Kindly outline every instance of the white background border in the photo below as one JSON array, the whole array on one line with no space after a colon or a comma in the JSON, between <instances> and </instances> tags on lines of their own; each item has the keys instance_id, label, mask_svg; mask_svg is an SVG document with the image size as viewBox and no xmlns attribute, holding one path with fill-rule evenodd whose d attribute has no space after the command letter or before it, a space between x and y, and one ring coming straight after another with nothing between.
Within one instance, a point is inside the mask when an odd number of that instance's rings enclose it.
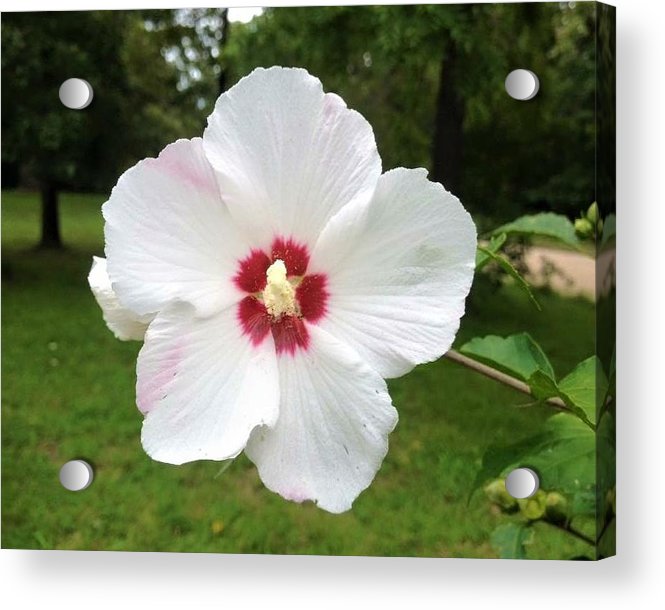
<instances>
[{"instance_id":1,"label":"white background border","mask_svg":"<svg viewBox=\"0 0 665 610\"><path fill-rule=\"evenodd\" d=\"M665 608L665 483L662 441L665 431L665 406L663 398L663 302L662 295L664 223L663 163L664 121L663 60L665 56L665 4L660 0L617 0L618 110L619 301L618 305L619 453L618 475L619 557L601 562L521 562L481 560L247 556L98 552L0 551L0 594L7 607L91 608L145 607L247 607L374 608L451 607L493 609L523 607L541 610L571 608ZM1 10L41 10L199 6L211 6L216 3L166 0L118 1L2 1ZM253 6L256 2L236 0L235 5Z\"/></svg>"}]
</instances>

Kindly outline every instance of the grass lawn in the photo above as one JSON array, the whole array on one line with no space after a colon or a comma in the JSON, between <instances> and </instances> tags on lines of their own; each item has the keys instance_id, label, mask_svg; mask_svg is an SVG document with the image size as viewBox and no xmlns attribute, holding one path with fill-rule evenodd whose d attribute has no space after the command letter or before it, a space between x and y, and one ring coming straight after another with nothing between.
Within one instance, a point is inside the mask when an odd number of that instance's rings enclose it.
<instances>
[{"instance_id":1,"label":"grass lawn","mask_svg":"<svg viewBox=\"0 0 665 610\"><path fill-rule=\"evenodd\" d=\"M401 416L387 457L373 484L359 497L351 511L341 515L328 514L309 503L297 506L264 489L252 464L243 455L222 473L220 463L198 462L176 467L151 461L140 446L141 416L134 404L135 360L141 344L118 342L106 328L86 281L92 254L103 255L101 196L63 195L61 203L62 232L68 249L61 252L36 251L40 212L35 194L4 192L2 200L2 546L8 548L89 549L164 551L470 557L495 557L488 538L493 529L508 517L494 513L481 492L466 501L485 446L498 440L516 440L540 427L548 413L542 408L515 408L528 401L521 395L444 360L417 367L411 374L390 382L391 394ZM539 293L544 312L538 313L520 293L508 286L491 293L480 281L475 286L457 343L482 334L506 334L527 330L544 346L560 375L569 371L576 362L594 353L594 307L590 302ZM528 552L532 558L566 558L588 550L584 544L542 524ZM59 485L58 470L65 461L82 457L94 465L96 481L84 492L70 493Z\"/></svg>"}]
</instances>

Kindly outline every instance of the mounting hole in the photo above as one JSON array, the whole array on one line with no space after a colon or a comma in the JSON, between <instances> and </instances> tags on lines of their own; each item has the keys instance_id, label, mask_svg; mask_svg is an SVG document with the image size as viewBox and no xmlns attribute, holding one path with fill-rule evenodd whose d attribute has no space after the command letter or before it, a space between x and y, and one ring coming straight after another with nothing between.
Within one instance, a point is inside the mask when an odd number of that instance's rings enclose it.
<instances>
[{"instance_id":1,"label":"mounting hole","mask_svg":"<svg viewBox=\"0 0 665 610\"><path fill-rule=\"evenodd\" d=\"M62 486L71 491L80 491L86 488L92 483L94 476L92 468L88 463L83 460L72 460L67 462L61 467L59 475L60 482Z\"/></svg>"},{"instance_id":2,"label":"mounting hole","mask_svg":"<svg viewBox=\"0 0 665 610\"><path fill-rule=\"evenodd\" d=\"M529 70L523 69L516 69L509 73L505 81L505 88L508 94L516 100L525 101L532 99L539 92L539 80L536 74Z\"/></svg>"},{"instance_id":3,"label":"mounting hole","mask_svg":"<svg viewBox=\"0 0 665 610\"><path fill-rule=\"evenodd\" d=\"M92 87L86 80L77 78L71 78L64 81L61 85L59 91L59 97L62 104L68 108L78 110L86 108L92 101L94 94Z\"/></svg>"},{"instance_id":4,"label":"mounting hole","mask_svg":"<svg viewBox=\"0 0 665 610\"><path fill-rule=\"evenodd\" d=\"M505 485L506 489L510 495L517 499L522 499L530 497L539 489L539 479L537 474L532 470L528 468L517 468L510 472L505 481Z\"/></svg>"}]
</instances>

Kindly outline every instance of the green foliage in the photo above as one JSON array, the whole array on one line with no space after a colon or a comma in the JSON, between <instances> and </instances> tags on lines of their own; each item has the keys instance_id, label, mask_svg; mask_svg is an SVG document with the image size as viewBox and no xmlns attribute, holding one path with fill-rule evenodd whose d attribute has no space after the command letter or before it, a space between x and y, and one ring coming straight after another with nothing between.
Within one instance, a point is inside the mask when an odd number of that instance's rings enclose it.
<instances>
[{"instance_id":1,"label":"green foliage","mask_svg":"<svg viewBox=\"0 0 665 610\"><path fill-rule=\"evenodd\" d=\"M561 413L551 417L547 422L542 433L529 437L508 447L490 447L483 458L483 465L476 479L476 483L499 472L506 474L517 467L527 466L539 473L540 489L530 498L517 500L519 508L518 519L502 526L522 527L526 524L542 521L559 527L566 531L574 532L570 525L573 520L587 519L582 523L589 529L588 517L597 517L596 494L596 438L594 432L579 420L569 414ZM488 499L508 514L514 512L505 509L487 490L487 485L485 489ZM591 542L595 539L595 535L575 533Z\"/></svg>"},{"instance_id":2,"label":"green foliage","mask_svg":"<svg viewBox=\"0 0 665 610\"><path fill-rule=\"evenodd\" d=\"M494 252L490 249L482 246L478 246L478 251L481 256L481 267L490 260L496 262L501 269L511 278L514 280L519 288L523 290L535 307L540 310L540 306L534 295L530 285L508 259L501 255ZM503 238L506 239L506 234L502 233Z\"/></svg>"},{"instance_id":3,"label":"green foliage","mask_svg":"<svg viewBox=\"0 0 665 610\"><path fill-rule=\"evenodd\" d=\"M570 495L587 494L594 490L596 478L595 468L596 436L594 431L573 415L559 412L548 419L541 432L508 445L490 446L484 454L481 468L476 478L476 484L480 484L489 478L504 475L518 466L527 466L534 469L539 475L541 488L546 489L557 490Z\"/></svg>"},{"instance_id":4,"label":"green foliage","mask_svg":"<svg viewBox=\"0 0 665 610\"><path fill-rule=\"evenodd\" d=\"M572 216L593 196L594 156L595 79L594 8L590 3L537 5L529 4L444 5L280 8L269 9L248 24L234 24L225 57L234 82L257 66L274 65L301 66L320 77L326 89L337 93L369 120L375 132L385 168L419 166L431 169L435 113L440 75L446 68L451 40L457 51L456 63L463 77L456 81L456 93L464 100L463 147L457 152L464 163L461 190L458 194L469 209L494 218L509 218L529 210L557 209ZM510 99L502 86L507 73L518 65L529 65L539 76L543 85L538 97L526 104Z\"/></svg>"},{"instance_id":5,"label":"green foliage","mask_svg":"<svg viewBox=\"0 0 665 610\"><path fill-rule=\"evenodd\" d=\"M592 4L548 4L539 5L517 4L270 8L248 24L234 23L224 31L221 9L197 9L4 14L3 18L2 67L6 94L3 98L3 161L21 164L22 179L29 184L44 176L80 190L92 186L107 191L119 173L142 157L155 155L165 144L177 138L199 135L225 78L227 88L257 66L280 65L302 66L321 78L326 89L340 94L349 106L360 111L372 124L386 169L398 166L432 168L433 138L440 79L450 61L451 44L455 47L457 68L464 77L455 80L455 94L461 98L463 143L458 152L462 170L460 194L466 206L486 217L509 218L529 210L557 209L571 216L594 194L595 11ZM86 112L71 112L56 103L59 84L73 73L87 75L98 95ZM528 65L539 74L543 87L538 97L526 104L508 98L503 88L504 75L516 65Z\"/></svg>"},{"instance_id":6,"label":"green foliage","mask_svg":"<svg viewBox=\"0 0 665 610\"><path fill-rule=\"evenodd\" d=\"M493 259L493 255L496 255L507 239L507 235L504 233L490 237L490 241L487 246L478 247L476 254L476 272L481 270Z\"/></svg>"},{"instance_id":7,"label":"green foliage","mask_svg":"<svg viewBox=\"0 0 665 610\"><path fill-rule=\"evenodd\" d=\"M533 497L518 501L521 518L527 521L544 521L568 529L570 521L576 518L595 517L595 532L601 532L598 539L608 536L603 544L598 543L598 553L610 552L615 508L614 444L615 434L614 417L610 409L613 399L613 369L608 380L597 357L593 356L581 362L566 376L557 382L552 367L540 346L528 335L520 334L504 338L493 336L473 339L459 349L467 355L527 382L534 396L540 399L555 397L561 399L567 410L550 416L540 432L508 444L497 443L487 448L474 483L474 490L491 478L484 488L487 498L505 513L514 512L513 504L501 495L505 485L500 478L518 466L527 466L539 473L540 489ZM585 539L596 540L594 535Z\"/></svg>"},{"instance_id":8,"label":"green foliage","mask_svg":"<svg viewBox=\"0 0 665 610\"><path fill-rule=\"evenodd\" d=\"M596 356L592 356L578 365L573 371L558 383L559 395L568 406L581 408L588 420L595 424L598 418L598 414L607 394L609 384L599 360Z\"/></svg>"},{"instance_id":9,"label":"green foliage","mask_svg":"<svg viewBox=\"0 0 665 610\"><path fill-rule=\"evenodd\" d=\"M476 260L476 272L481 271L493 263L489 268L490 275L495 274L497 269L515 282L537 309L541 309L530 285L521 272L521 252L514 248L516 241L538 238L557 242L566 246L579 249L581 245L580 238L594 237L597 227L602 228L602 221L599 217L598 207L594 202L582 218L578 218L574 224L565 216L549 212L523 216L496 229L492 233L488 243L479 243L477 247ZM534 380L534 385L547 392L551 391L551 382L540 376Z\"/></svg>"},{"instance_id":10,"label":"green foliage","mask_svg":"<svg viewBox=\"0 0 665 610\"><path fill-rule=\"evenodd\" d=\"M532 542L533 536L532 530L526 525L519 523L506 523L497 527L492 534L491 539L492 546L496 549L501 559L526 559L526 546Z\"/></svg>"},{"instance_id":11,"label":"green foliage","mask_svg":"<svg viewBox=\"0 0 665 610\"><path fill-rule=\"evenodd\" d=\"M597 357L593 356L581 363L568 375L557 382L553 368L540 346L528 334L522 333L503 338L497 336L477 337L459 348L462 353L526 382L534 396L538 399L560 398L569 410L593 429L597 420L597 414L607 394L609 384Z\"/></svg>"},{"instance_id":12,"label":"green foliage","mask_svg":"<svg viewBox=\"0 0 665 610\"><path fill-rule=\"evenodd\" d=\"M545 516L549 522L558 524L567 522L570 516L570 509L568 501L565 496L557 492L550 492L546 494L545 509Z\"/></svg>"},{"instance_id":13,"label":"green foliage","mask_svg":"<svg viewBox=\"0 0 665 610\"><path fill-rule=\"evenodd\" d=\"M616 554L616 519L612 517L599 539L597 547L597 556L600 558L610 557Z\"/></svg>"},{"instance_id":14,"label":"green foliage","mask_svg":"<svg viewBox=\"0 0 665 610\"><path fill-rule=\"evenodd\" d=\"M579 245L579 241L576 235L574 226L568 218L560 214L548 212L531 215L523 216L513 221L503 225L493 231L494 235L506 234L509 235L520 235L532 237L537 236L542 236L554 239L566 245L577 248Z\"/></svg>"},{"instance_id":15,"label":"green foliage","mask_svg":"<svg viewBox=\"0 0 665 610\"><path fill-rule=\"evenodd\" d=\"M609 214L604 220L600 245L601 248L605 247L605 245L615 239L616 235L616 214Z\"/></svg>"},{"instance_id":16,"label":"green foliage","mask_svg":"<svg viewBox=\"0 0 665 610\"><path fill-rule=\"evenodd\" d=\"M554 371L551 364L541 348L527 333L521 333L504 338L492 335L481 338L475 338L459 348L462 353L467 355L527 382L537 371L541 371L550 377L554 377Z\"/></svg>"},{"instance_id":17,"label":"green foliage","mask_svg":"<svg viewBox=\"0 0 665 610\"><path fill-rule=\"evenodd\" d=\"M217 88L209 80L203 90L181 85L182 71L192 70L191 66L180 66L168 61L165 51L176 48L189 32L190 40L197 40L194 27L179 26L175 42L168 42L173 28L147 28L142 11L85 11L53 13L8 13L3 15L2 40L2 71L4 90L2 100L3 162L20 163L24 182L31 184L47 182L63 187L109 190L122 172L142 158L155 155L168 143L180 137L190 137L201 132L207 113L197 102L204 96L209 102ZM59 103L58 94L59 84L73 75L83 75L92 85L96 97L85 111L73 111ZM160 11L162 21L173 20L174 11Z\"/></svg>"},{"instance_id":18,"label":"green foliage","mask_svg":"<svg viewBox=\"0 0 665 610\"><path fill-rule=\"evenodd\" d=\"M595 484L595 462L596 443L594 431L577 418L565 413L559 413L551 417L544 428L544 433L521 458L522 463L531 465L538 473L544 488L555 489L572 494L591 491Z\"/></svg>"}]
</instances>

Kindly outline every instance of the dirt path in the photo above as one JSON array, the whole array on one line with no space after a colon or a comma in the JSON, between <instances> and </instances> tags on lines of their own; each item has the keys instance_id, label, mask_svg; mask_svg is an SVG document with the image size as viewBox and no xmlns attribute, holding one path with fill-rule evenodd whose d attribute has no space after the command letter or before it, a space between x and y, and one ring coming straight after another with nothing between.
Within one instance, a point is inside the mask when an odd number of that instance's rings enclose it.
<instances>
[{"instance_id":1,"label":"dirt path","mask_svg":"<svg viewBox=\"0 0 665 610\"><path fill-rule=\"evenodd\" d=\"M535 246L528 249L525 256L525 261L529 270L527 277L530 282L537 286L549 284L552 289L562 294L574 296L582 295L593 300L595 299L595 285L596 277L595 260L588 256L575 252Z\"/></svg>"}]
</instances>

